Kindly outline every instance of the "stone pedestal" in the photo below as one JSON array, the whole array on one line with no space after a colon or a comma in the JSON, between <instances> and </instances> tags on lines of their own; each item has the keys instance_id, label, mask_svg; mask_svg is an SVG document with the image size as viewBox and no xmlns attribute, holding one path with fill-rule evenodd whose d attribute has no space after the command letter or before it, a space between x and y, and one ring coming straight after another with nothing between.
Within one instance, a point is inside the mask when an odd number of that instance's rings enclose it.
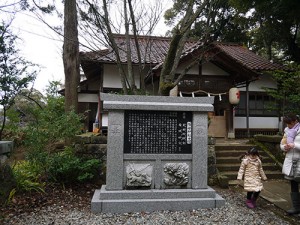
<instances>
[{"instance_id":1,"label":"stone pedestal","mask_svg":"<svg viewBox=\"0 0 300 225\"><path fill-rule=\"evenodd\" d=\"M213 98L208 97L194 98L167 97L157 96L126 96L105 94L101 94L104 109L108 110L107 170L106 183L101 189L95 191L91 205L92 212L118 213L163 210L188 210L200 208L213 208L223 206L226 201L207 185L207 112L213 110Z\"/></svg>"},{"instance_id":2,"label":"stone pedestal","mask_svg":"<svg viewBox=\"0 0 300 225\"><path fill-rule=\"evenodd\" d=\"M198 209L203 208L214 208L224 206L225 202L223 198L217 194L215 192L212 188L208 187L204 189L167 189L159 190L155 189L147 190L116 190L112 191L106 190L106 186L102 186L101 190L96 190L93 196L91 210L95 213L99 212L112 213L145 212L151 212L161 210L177 211Z\"/></svg>"},{"instance_id":3,"label":"stone pedestal","mask_svg":"<svg viewBox=\"0 0 300 225\"><path fill-rule=\"evenodd\" d=\"M8 157L7 155L11 153L13 149L13 141L0 141L0 165L4 164L4 163Z\"/></svg>"},{"instance_id":4,"label":"stone pedestal","mask_svg":"<svg viewBox=\"0 0 300 225\"><path fill-rule=\"evenodd\" d=\"M10 153L13 149L13 141L0 141L0 155Z\"/></svg>"}]
</instances>

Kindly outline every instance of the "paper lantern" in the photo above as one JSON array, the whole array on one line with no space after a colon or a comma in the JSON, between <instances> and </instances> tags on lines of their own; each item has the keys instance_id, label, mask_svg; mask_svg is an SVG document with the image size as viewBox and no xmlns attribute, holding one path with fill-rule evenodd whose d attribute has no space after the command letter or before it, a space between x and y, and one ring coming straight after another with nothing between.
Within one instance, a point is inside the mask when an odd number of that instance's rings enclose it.
<instances>
[{"instance_id":1,"label":"paper lantern","mask_svg":"<svg viewBox=\"0 0 300 225\"><path fill-rule=\"evenodd\" d=\"M238 88L234 87L235 88L231 88L229 91L229 102L234 105L237 105L239 103L240 99L240 92Z\"/></svg>"}]
</instances>

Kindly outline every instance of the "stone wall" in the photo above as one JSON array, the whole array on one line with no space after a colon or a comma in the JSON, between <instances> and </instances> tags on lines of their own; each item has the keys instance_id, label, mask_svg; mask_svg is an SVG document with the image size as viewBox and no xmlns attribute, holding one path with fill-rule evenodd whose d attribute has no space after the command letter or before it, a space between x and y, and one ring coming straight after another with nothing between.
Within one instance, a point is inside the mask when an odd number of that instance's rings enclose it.
<instances>
[{"instance_id":1,"label":"stone wall","mask_svg":"<svg viewBox=\"0 0 300 225\"><path fill-rule=\"evenodd\" d=\"M208 185L213 186L217 184L218 182L218 176L217 178L218 173L216 165L216 161L215 146L213 143L212 145L208 145L208 179Z\"/></svg>"},{"instance_id":2,"label":"stone wall","mask_svg":"<svg viewBox=\"0 0 300 225\"><path fill-rule=\"evenodd\" d=\"M284 160L285 156L281 149L280 148L280 142L282 138L282 136L276 135L255 135L254 138L255 145L256 145L263 149L273 160L277 162L277 164L281 166L282 168L282 164Z\"/></svg>"},{"instance_id":3,"label":"stone wall","mask_svg":"<svg viewBox=\"0 0 300 225\"><path fill-rule=\"evenodd\" d=\"M102 159L104 158L106 154L107 142L107 137L105 136L99 135L92 133L88 133L76 136L75 143L75 149L77 154L84 156L93 157L93 158Z\"/></svg>"}]
</instances>

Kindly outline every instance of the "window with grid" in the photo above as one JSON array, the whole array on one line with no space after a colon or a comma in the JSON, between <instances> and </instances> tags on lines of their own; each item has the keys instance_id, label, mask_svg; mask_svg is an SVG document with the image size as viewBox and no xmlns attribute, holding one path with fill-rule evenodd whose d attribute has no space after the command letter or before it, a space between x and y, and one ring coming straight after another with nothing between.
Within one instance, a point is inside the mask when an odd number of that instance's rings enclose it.
<instances>
[{"instance_id":1,"label":"window with grid","mask_svg":"<svg viewBox=\"0 0 300 225\"><path fill-rule=\"evenodd\" d=\"M274 106L275 100L270 96L269 96L264 92L255 92L253 93L249 93L249 116L277 116L277 112L275 110L271 110L271 106ZM240 101L238 105L236 106L235 111L235 115L238 116L246 116L246 92L240 92Z\"/></svg>"}]
</instances>

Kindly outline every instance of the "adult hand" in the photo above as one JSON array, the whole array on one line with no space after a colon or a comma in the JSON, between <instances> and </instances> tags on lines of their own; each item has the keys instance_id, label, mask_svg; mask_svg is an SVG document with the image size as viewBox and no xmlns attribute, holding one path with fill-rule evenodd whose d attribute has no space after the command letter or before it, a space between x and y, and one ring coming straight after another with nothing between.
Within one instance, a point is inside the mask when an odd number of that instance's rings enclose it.
<instances>
[{"instance_id":1,"label":"adult hand","mask_svg":"<svg viewBox=\"0 0 300 225\"><path fill-rule=\"evenodd\" d=\"M291 149L290 148L287 144L285 145L284 146L284 151L287 152Z\"/></svg>"},{"instance_id":2,"label":"adult hand","mask_svg":"<svg viewBox=\"0 0 300 225\"><path fill-rule=\"evenodd\" d=\"M291 143L287 144L287 145L289 149L290 150L295 148L295 144L294 143Z\"/></svg>"},{"instance_id":3,"label":"adult hand","mask_svg":"<svg viewBox=\"0 0 300 225\"><path fill-rule=\"evenodd\" d=\"M284 149L286 152L290 151L290 150L295 148L295 144L293 143L288 143L290 144L286 144L284 147Z\"/></svg>"}]
</instances>

